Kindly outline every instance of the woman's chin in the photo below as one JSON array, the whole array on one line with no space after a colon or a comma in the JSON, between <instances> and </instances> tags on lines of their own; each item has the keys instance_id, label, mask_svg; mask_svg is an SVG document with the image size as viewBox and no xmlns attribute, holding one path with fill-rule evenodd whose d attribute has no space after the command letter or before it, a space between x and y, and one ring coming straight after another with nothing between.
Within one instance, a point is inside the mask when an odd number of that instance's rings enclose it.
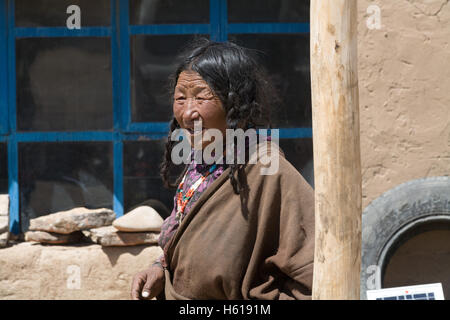
<instances>
[{"instance_id":1,"label":"woman's chin","mask_svg":"<svg viewBox=\"0 0 450 320\"><path fill-rule=\"evenodd\" d=\"M192 148L196 149L197 150L204 148L205 145L204 136L205 129L201 130L203 131L193 133L188 131L188 138L190 142Z\"/></svg>"}]
</instances>

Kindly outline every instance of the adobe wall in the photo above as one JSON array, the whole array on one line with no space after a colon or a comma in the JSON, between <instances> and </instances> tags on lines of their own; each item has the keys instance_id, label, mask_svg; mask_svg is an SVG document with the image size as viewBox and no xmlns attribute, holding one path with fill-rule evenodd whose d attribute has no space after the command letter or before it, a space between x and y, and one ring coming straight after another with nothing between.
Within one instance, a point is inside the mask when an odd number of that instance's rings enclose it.
<instances>
[{"instance_id":1,"label":"adobe wall","mask_svg":"<svg viewBox=\"0 0 450 320\"><path fill-rule=\"evenodd\" d=\"M163 250L158 246L105 247L95 244L65 245L45 245L29 242L22 242L0 249L0 300L8 299L41 300L65 299L72 300L105 300L130 299L131 280L136 273L145 269L159 257Z\"/></svg>"},{"instance_id":2,"label":"adobe wall","mask_svg":"<svg viewBox=\"0 0 450 320\"><path fill-rule=\"evenodd\" d=\"M363 208L384 192L404 182L422 177L449 175L450 169L450 0L380 0L376 1L358 0L358 32L360 109L361 131L361 148L363 183ZM381 14L380 30L376 28L376 21L373 13L366 13L370 5L377 5Z\"/></svg>"}]
</instances>

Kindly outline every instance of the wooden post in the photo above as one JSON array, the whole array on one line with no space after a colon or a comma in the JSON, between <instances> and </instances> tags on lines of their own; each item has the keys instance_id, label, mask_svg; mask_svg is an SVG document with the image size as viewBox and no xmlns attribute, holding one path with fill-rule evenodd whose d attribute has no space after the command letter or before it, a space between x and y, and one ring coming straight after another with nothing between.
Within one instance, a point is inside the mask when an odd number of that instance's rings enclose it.
<instances>
[{"instance_id":1,"label":"wooden post","mask_svg":"<svg viewBox=\"0 0 450 320\"><path fill-rule=\"evenodd\" d=\"M359 104L357 66L357 0L311 0L311 66L314 154L316 227L315 244L315 258L313 288L313 299L359 299L361 254L361 205L362 199L359 128Z\"/></svg>"}]
</instances>

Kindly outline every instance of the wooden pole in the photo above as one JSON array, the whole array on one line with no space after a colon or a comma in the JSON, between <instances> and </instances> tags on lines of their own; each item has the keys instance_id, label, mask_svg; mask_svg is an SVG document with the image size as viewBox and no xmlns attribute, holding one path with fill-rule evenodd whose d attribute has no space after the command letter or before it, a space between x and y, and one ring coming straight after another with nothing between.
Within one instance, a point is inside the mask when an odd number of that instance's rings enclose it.
<instances>
[{"instance_id":1,"label":"wooden pole","mask_svg":"<svg viewBox=\"0 0 450 320\"><path fill-rule=\"evenodd\" d=\"M357 0L311 0L311 67L313 122L316 226L315 243L315 258L313 288L313 299L359 299L361 254L361 174L359 128L359 105L357 63Z\"/></svg>"}]
</instances>

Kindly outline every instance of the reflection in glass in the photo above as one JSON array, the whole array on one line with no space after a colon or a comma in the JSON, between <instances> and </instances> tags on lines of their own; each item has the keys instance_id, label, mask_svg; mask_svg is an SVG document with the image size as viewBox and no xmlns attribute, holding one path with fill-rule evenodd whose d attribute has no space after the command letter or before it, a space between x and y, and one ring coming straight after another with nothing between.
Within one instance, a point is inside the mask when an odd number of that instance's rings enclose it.
<instances>
[{"instance_id":1,"label":"reflection in glass","mask_svg":"<svg viewBox=\"0 0 450 320\"><path fill-rule=\"evenodd\" d=\"M231 23L252 22L256 23L261 22L290 22L305 23L309 22L310 14L310 0L244 0L228 0L228 21Z\"/></svg>"},{"instance_id":2,"label":"reflection in glass","mask_svg":"<svg viewBox=\"0 0 450 320\"><path fill-rule=\"evenodd\" d=\"M21 131L94 130L106 130L112 128L113 119L110 40L106 38L25 38L16 40L17 104L17 128Z\"/></svg>"},{"instance_id":3,"label":"reflection in glass","mask_svg":"<svg viewBox=\"0 0 450 320\"><path fill-rule=\"evenodd\" d=\"M3 194L8 193L8 173L7 154L7 147L6 143L0 143L0 193Z\"/></svg>"},{"instance_id":4,"label":"reflection in glass","mask_svg":"<svg viewBox=\"0 0 450 320\"><path fill-rule=\"evenodd\" d=\"M174 72L177 65L177 56L181 51L195 36L189 35L157 36L138 35L131 38L131 100L132 122L164 122L169 121L172 117L172 90L169 83L169 76Z\"/></svg>"},{"instance_id":5,"label":"reflection in glass","mask_svg":"<svg viewBox=\"0 0 450 320\"><path fill-rule=\"evenodd\" d=\"M80 9L80 15L81 27L88 26L105 26L110 25L110 0L27 0L15 0L15 24L19 27L57 27L55 26L65 27L67 19L73 15L72 11L67 12L67 8L72 5L77 5Z\"/></svg>"},{"instance_id":6,"label":"reflection in glass","mask_svg":"<svg viewBox=\"0 0 450 320\"><path fill-rule=\"evenodd\" d=\"M124 212L128 211L133 207L149 199L155 199L163 203L167 208L168 212L172 211L174 203L173 198L176 190L169 190L163 187L162 180L159 173L160 169L160 164L162 163L165 147L164 149L165 140L154 141L140 142L132 141L124 143ZM181 173L182 167L174 174ZM172 182L177 178L174 176L171 180Z\"/></svg>"},{"instance_id":7,"label":"reflection in glass","mask_svg":"<svg viewBox=\"0 0 450 320\"><path fill-rule=\"evenodd\" d=\"M299 171L308 183L314 188L314 177L313 154L313 143L311 138L304 138L302 139L280 139L279 143L280 147L283 151L287 160Z\"/></svg>"},{"instance_id":8,"label":"reflection in glass","mask_svg":"<svg viewBox=\"0 0 450 320\"><path fill-rule=\"evenodd\" d=\"M178 24L187 23L191 24L196 23L209 23L209 0L137 0L130 0L130 24L138 25L153 24Z\"/></svg>"},{"instance_id":9,"label":"reflection in glass","mask_svg":"<svg viewBox=\"0 0 450 320\"><path fill-rule=\"evenodd\" d=\"M281 105L276 109L271 110L271 117L274 127L312 127L311 100L311 89L309 57L310 56L309 45L309 34L278 34L274 35L264 34L252 34L240 35L230 34L229 39L245 47L258 50L261 63L266 66L278 91L279 96L282 100Z\"/></svg>"},{"instance_id":10,"label":"reflection in glass","mask_svg":"<svg viewBox=\"0 0 450 320\"><path fill-rule=\"evenodd\" d=\"M113 202L113 166L112 143L106 142L61 142L57 143L19 143L19 178L20 200L20 218L22 231L27 231L29 224L29 219L63 210L81 206L89 208L112 208Z\"/></svg>"}]
</instances>

